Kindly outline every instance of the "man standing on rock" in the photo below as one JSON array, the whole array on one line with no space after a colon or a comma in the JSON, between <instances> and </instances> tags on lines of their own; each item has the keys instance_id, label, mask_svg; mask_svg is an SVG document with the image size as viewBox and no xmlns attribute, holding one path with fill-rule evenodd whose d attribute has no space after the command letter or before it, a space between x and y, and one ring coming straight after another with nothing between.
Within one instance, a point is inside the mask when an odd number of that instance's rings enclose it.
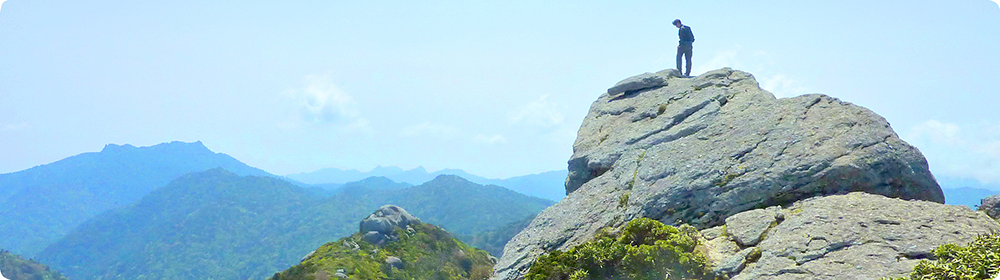
<instances>
[{"instance_id":1,"label":"man standing on rock","mask_svg":"<svg viewBox=\"0 0 1000 280\"><path fill-rule=\"evenodd\" d=\"M694 36L689 26L683 25L679 19L675 19L672 24L679 29L679 45L677 49L676 62L678 72L682 71L682 56L686 56L686 70L684 73L684 77L689 77L691 72L692 64L691 66L692 61L691 57L693 52L693 43L695 40Z\"/></svg>"}]
</instances>

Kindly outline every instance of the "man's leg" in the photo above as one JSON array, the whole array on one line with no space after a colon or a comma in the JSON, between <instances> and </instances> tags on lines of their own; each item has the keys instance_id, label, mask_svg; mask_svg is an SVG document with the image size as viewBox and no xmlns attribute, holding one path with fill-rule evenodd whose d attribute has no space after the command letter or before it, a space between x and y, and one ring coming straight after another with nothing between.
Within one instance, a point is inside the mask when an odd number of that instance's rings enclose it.
<instances>
[{"instance_id":1,"label":"man's leg","mask_svg":"<svg viewBox=\"0 0 1000 280\"><path fill-rule=\"evenodd\" d=\"M689 46L686 49L684 54L686 59L686 71L684 75L686 76L690 76L691 71L692 67L692 61L693 47Z\"/></svg>"},{"instance_id":2,"label":"man's leg","mask_svg":"<svg viewBox=\"0 0 1000 280\"><path fill-rule=\"evenodd\" d=\"M681 70L682 72L682 57L684 54L685 53L683 48L682 46L678 46L677 50L676 59L676 68L680 74Z\"/></svg>"}]
</instances>

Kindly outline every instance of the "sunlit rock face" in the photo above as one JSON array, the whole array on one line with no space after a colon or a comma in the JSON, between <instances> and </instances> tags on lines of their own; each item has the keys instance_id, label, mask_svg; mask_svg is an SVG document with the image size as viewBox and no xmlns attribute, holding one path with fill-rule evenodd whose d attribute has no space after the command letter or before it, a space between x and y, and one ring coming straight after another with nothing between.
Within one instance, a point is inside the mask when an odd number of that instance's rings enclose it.
<instances>
[{"instance_id":1,"label":"sunlit rock face","mask_svg":"<svg viewBox=\"0 0 1000 280\"><path fill-rule=\"evenodd\" d=\"M599 96L583 121L568 162L567 196L557 204L545 210L524 230L509 242L495 269L494 279L520 279L537 255L556 249L564 250L590 239L601 228L621 225L637 217L653 218L669 224L686 223L705 228L723 224L727 217L749 210L789 204L807 198L860 191L896 198L944 203L943 193L928 169L926 160L916 148L899 139L886 120L868 109L824 95L814 94L778 99L761 88L750 73L724 68L692 78L680 78L676 70L648 73L624 80Z\"/></svg>"}]
</instances>

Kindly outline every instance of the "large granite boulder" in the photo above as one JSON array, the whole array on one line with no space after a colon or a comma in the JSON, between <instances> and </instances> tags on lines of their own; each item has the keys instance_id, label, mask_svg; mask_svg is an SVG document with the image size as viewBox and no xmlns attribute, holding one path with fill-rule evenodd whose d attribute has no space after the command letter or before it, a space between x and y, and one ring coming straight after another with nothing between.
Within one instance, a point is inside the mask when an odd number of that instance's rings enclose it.
<instances>
[{"instance_id":1,"label":"large granite boulder","mask_svg":"<svg viewBox=\"0 0 1000 280\"><path fill-rule=\"evenodd\" d=\"M359 228L359 232L363 234L363 240L370 243L381 246L386 243L397 239L395 231L398 229L406 230L409 225L421 224L420 220L410 214L402 208L394 205L386 205L381 207L360 222Z\"/></svg>"},{"instance_id":2,"label":"large granite boulder","mask_svg":"<svg viewBox=\"0 0 1000 280\"><path fill-rule=\"evenodd\" d=\"M620 225L637 217L653 218L669 224L688 223L703 228L720 225L730 216L748 210L788 204L811 197L860 191L901 198L943 202L945 197L928 169L927 162L919 151L898 138L884 118L866 109L828 96L815 94L779 99L761 89L750 73L724 68L693 78L680 78L665 74L653 75L665 80L655 86L626 92L622 95L603 94L594 102L579 131L573 154L568 163L569 174L566 181L567 197L539 214L528 227L510 241L496 267L493 279L519 279L539 254L556 249L566 249L590 239L601 228Z\"/></svg>"},{"instance_id":3,"label":"large granite boulder","mask_svg":"<svg viewBox=\"0 0 1000 280\"><path fill-rule=\"evenodd\" d=\"M995 195L982 199L978 210L985 212L989 216L995 219L1000 219L1000 195Z\"/></svg>"},{"instance_id":4,"label":"large granite boulder","mask_svg":"<svg viewBox=\"0 0 1000 280\"><path fill-rule=\"evenodd\" d=\"M932 250L941 245L951 243L965 245L979 235L1000 229L1000 224L983 213L970 210L966 207L940 204L926 201L908 201L871 194L856 192L851 194L811 198L797 202L789 207L772 207L739 213L727 219L725 225L708 229L702 231L709 258L717 272L738 279L879 279L883 277L902 277L908 275L919 261L933 258ZM747 234L746 228L765 228L753 236L763 239L756 245L746 246L740 244L741 234Z\"/></svg>"}]
</instances>

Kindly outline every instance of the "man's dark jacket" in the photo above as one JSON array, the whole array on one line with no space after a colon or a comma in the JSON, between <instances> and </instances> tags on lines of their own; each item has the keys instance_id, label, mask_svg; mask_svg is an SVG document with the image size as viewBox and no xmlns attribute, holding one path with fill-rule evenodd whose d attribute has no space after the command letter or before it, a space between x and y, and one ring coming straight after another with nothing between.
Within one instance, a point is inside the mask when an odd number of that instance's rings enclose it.
<instances>
[{"instance_id":1,"label":"man's dark jacket","mask_svg":"<svg viewBox=\"0 0 1000 280\"><path fill-rule=\"evenodd\" d=\"M692 44L695 40L694 36L689 26L683 25L679 29L679 33L678 33L680 40L680 44L683 45L687 46L691 46Z\"/></svg>"}]
</instances>

